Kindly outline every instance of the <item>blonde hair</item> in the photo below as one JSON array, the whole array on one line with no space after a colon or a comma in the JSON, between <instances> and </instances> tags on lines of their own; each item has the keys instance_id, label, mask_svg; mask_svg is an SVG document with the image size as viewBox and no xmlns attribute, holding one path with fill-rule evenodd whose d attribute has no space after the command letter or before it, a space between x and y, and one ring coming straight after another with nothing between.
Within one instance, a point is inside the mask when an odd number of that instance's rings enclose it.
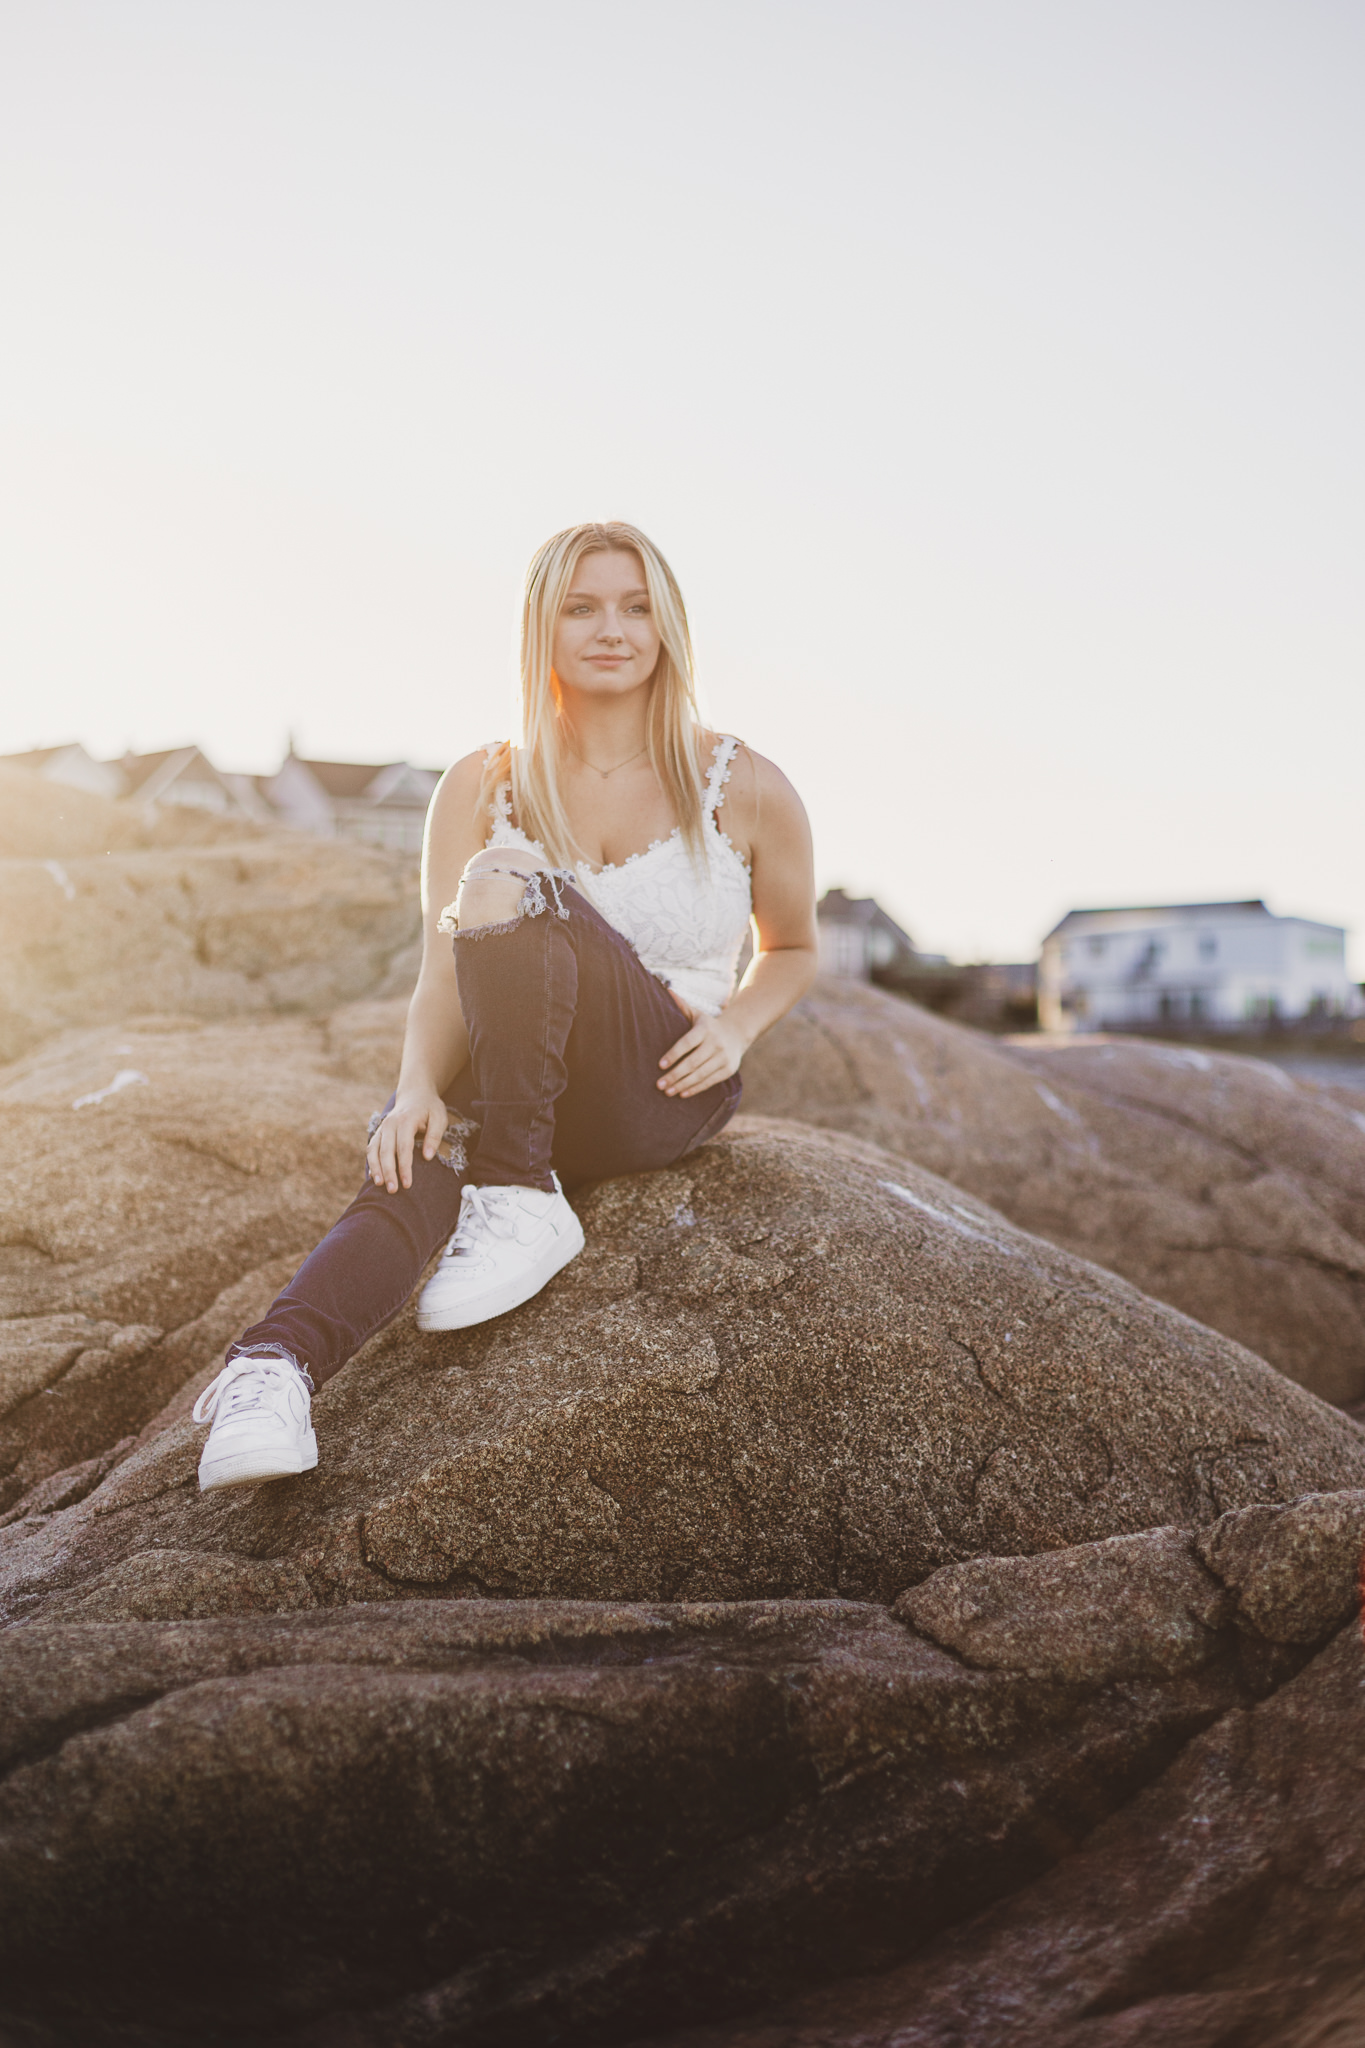
<instances>
[{"instance_id":1,"label":"blonde hair","mask_svg":"<svg viewBox=\"0 0 1365 2048\"><path fill-rule=\"evenodd\" d=\"M648 759L678 818L682 839L694 858L704 859L702 788L696 741L698 723L692 646L685 605L676 579L662 554L639 529L623 521L580 523L553 536L536 553L528 568L523 602L520 646L521 736L519 747L506 744L491 757L484 779L484 802L490 801L497 785L511 778L513 807L518 824L561 867L582 856L564 810L560 784L563 738L552 660L554 634L560 612L582 558L597 552L633 552L639 557L661 646L653 674L647 724Z\"/></svg>"}]
</instances>

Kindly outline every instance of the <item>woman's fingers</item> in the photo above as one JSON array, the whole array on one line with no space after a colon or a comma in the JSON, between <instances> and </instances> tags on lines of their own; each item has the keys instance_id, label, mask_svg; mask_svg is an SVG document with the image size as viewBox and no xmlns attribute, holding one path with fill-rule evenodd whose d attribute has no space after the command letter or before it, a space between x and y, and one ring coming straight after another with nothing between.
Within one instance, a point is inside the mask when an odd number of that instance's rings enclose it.
<instances>
[{"instance_id":1,"label":"woman's fingers","mask_svg":"<svg viewBox=\"0 0 1365 2048\"><path fill-rule=\"evenodd\" d=\"M658 1085L671 1096L691 1097L715 1086L737 1071L743 1049L721 1019L706 1017L699 1019L695 1029L676 1043L662 1063L669 1070Z\"/></svg>"},{"instance_id":2,"label":"woman's fingers","mask_svg":"<svg viewBox=\"0 0 1365 2048\"><path fill-rule=\"evenodd\" d=\"M703 1042L706 1035L705 1025L697 1024L670 1047L660 1060L660 1067L666 1070L675 1066L679 1060Z\"/></svg>"},{"instance_id":3,"label":"woman's fingers","mask_svg":"<svg viewBox=\"0 0 1365 2048\"><path fill-rule=\"evenodd\" d=\"M724 1061L717 1060L710 1063L688 1078L677 1090L679 1097L686 1098L704 1092L725 1077Z\"/></svg>"},{"instance_id":4,"label":"woman's fingers","mask_svg":"<svg viewBox=\"0 0 1365 2048\"><path fill-rule=\"evenodd\" d=\"M371 1144L371 1173L376 1185L382 1185L391 1193L396 1192L399 1185L402 1127L391 1113L381 1124ZM411 1186L410 1168L412 1137L409 1129L406 1156L409 1170L401 1183L405 1186Z\"/></svg>"},{"instance_id":5,"label":"woman's fingers","mask_svg":"<svg viewBox=\"0 0 1365 2048\"><path fill-rule=\"evenodd\" d=\"M421 1152L428 1161L437 1155L447 1127L448 1115L444 1102L438 1098L423 1107L389 1111L366 1148L370 1179L393 1194L401 1187L411 1188L418 1133L426 1132Z\"/></svg>"},{"instance_id":6,"label":"woman's fingers","mask_svg":"<svg viewBox=\"0 0 1365 2048\"><path fill-rule=\"evenodd\" d=\"M665 1093L671 1095L678 1093L693 1070L696 1056L692 1054L684 1057L661 1078L657 1085Z\"/></svg>"},{"instance_id":7,"label":"woman's fingers","mask_svg":"<svg viewBox=\"0 0 1365 2048\"><path fill-rule=\"evenodd\" d=\"M669 1095L689 1096L713 1085L731 1071L725 1051L714 1039L708 1038L679 1061L658 1085Z\"/></svg>"},{"instance_id":8,"label":"woman's fingers","mask_svg":"<svg viewBox=\"0 0 1365 2048\"><path fill-rule=\"evenodd\" d=\"M390 1117L381 1128L381 1138L380 1155L383 1183L390 1193L397 1192L397 1132L395 1122Z\"/></svg>"}]
</instances>

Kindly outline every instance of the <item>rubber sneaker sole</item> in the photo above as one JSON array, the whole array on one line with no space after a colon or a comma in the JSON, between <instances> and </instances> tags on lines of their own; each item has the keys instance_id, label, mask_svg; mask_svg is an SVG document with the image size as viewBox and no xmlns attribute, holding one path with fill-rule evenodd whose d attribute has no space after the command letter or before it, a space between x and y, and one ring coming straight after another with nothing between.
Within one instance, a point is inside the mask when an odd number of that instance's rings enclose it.
<instances>
[{"instance_id":1,"label":"rubber sneaker sole","mask_svg":"<svg viewBox=\"0 0 1365 2048\"><path fill-rule=\"evenodd\" d=\"M474 1326L507 1313L533 1297L584 1248L584 1234L575 1217L576 1230L567 1233L547 1262L470 1300L431 1310L418 1309L416 1316L418 1328L425 1333L442 1332Z\"/></svg>"},{"instance_id":2,"label":"rubber sneaker sole","mask_svg":"<svg viewBox=\"0 0 1365 2048\"><path fill-rule=\"evenodd\" d=\"M301 1474L317 1467L318 1451L315 1433L310 1429L304 1443L292 1456L281 1449L272 1448L234 1454L209 1463L201 1459L198 1475L201 1492Z\"/></svg>"}]
</instances>

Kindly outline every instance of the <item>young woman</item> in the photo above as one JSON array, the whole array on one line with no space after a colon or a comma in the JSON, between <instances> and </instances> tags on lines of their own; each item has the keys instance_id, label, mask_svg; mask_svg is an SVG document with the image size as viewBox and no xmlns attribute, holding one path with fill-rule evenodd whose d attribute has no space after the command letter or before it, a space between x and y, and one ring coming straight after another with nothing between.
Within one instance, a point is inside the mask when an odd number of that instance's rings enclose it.
<instances>
[{"instance_id":1,"label":"young woman","mask_svg":"<svg viewBox=\"0 0 1365 2048\"><path fill-rule=\"evenodd\" d=\"M369 1138L367 1184L259 1323L244 1332L193 1413L213 1423L198 1470L202 1490L296 1474L318 1463L309 1396L403 1306L443 1238L447 1248L418 1300L417 1323L427 1332L463 1328L505 1313L536 1294L583 1246L582 1230L561 1186L669 1166L714 1135L736 1110L744 1051L804 993L816 969L811 839L800 799L772 762L698 725L686 609L668 563L636 527L613 523L577 525L546 542L529 568L522 622L522 741L462 758L443 777L429 811L423 873L424 958L408 1017L398 1087ZM752 918L756 951L737 991L734 972Z\"/></svg>"}]
</instances>

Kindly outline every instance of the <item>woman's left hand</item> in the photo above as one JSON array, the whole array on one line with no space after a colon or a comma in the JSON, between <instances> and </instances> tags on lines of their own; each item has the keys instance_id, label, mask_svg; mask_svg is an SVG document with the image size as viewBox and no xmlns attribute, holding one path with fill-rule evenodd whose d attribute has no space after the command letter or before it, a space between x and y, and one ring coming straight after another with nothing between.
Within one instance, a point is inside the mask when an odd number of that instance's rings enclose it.
<instances>
[{"instance_id":1,"label":"woman's left hand","mask_svg":"<svg viewBox=\"0 0 1365 2048\"><path fill-rule=\"evenodd\" d=\"M670 990L677 1005L691 1021L691 1028L672 1046L659 1062L665 1073L657 1085L664 1094L686 1098L703 1092L737 1072L749 1042L737 1023L727 1021L725 1013L715 1016L697 1011Z\"/></svg>"}]
</instances>

